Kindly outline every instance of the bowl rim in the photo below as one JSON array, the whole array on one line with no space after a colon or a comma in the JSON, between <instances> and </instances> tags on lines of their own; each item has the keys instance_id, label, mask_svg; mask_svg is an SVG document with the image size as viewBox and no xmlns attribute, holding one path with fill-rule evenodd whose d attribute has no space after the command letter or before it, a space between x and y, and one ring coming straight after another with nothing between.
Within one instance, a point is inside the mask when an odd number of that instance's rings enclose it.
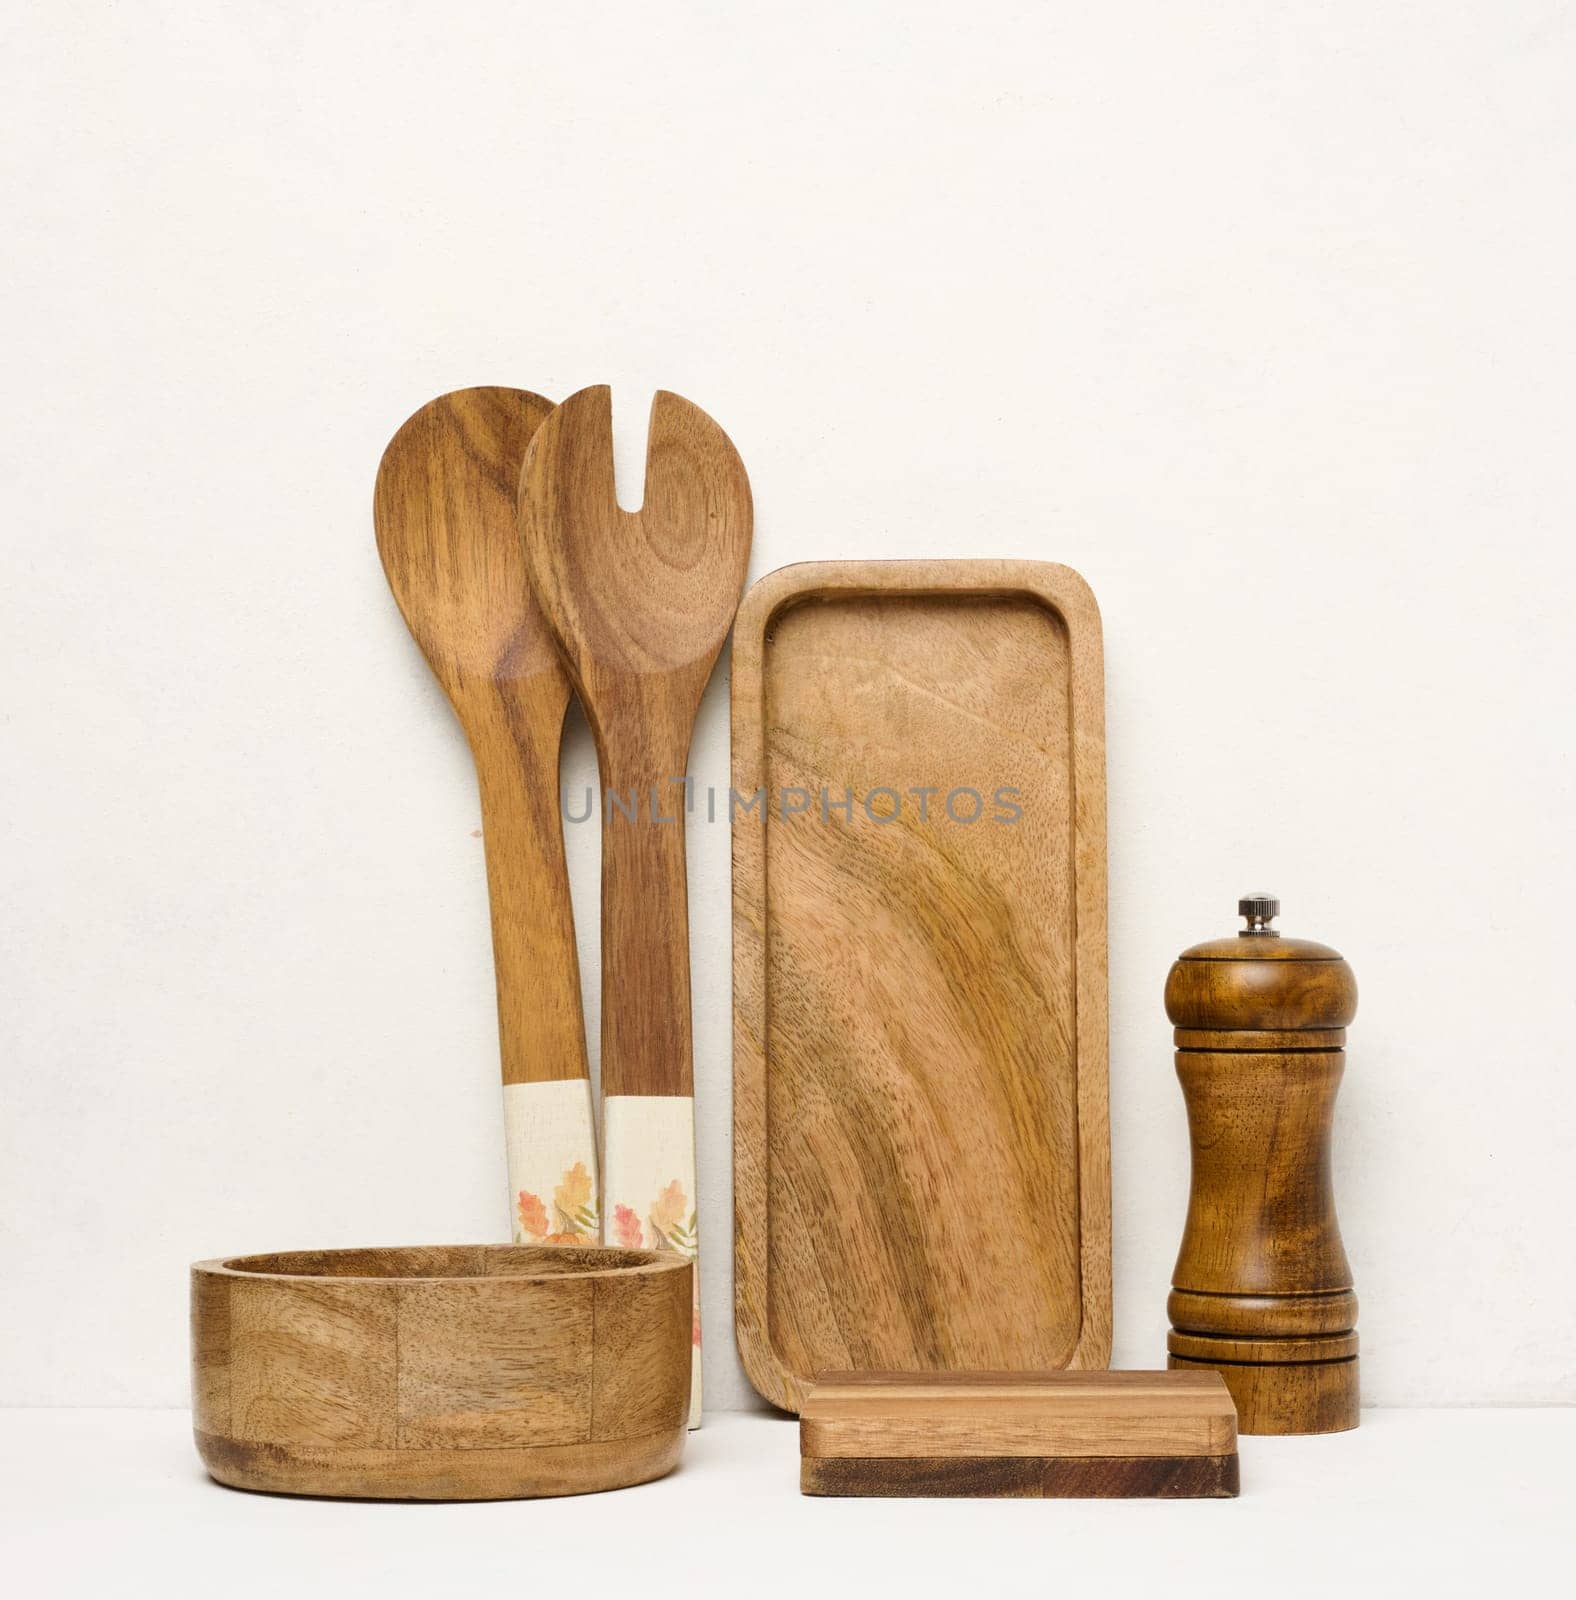
<instances>
[{"instance_id":1,"label":"bowl rim","mask_svg":"<svg viewBox=\"0 0 1576 1600\"><path fill-rule=\"evenodd\" d=\"M637 1250L591 1244L579 1246L495 1242L486 1244L367 1246L274 1250L224 1256L193 1261L190 1272L234 1280L306 1284L392 1285L411 1283L466 1285L493 1282L559 1283L599 1279L636 1278L674 1271L693 1265L692 1258L674 1251ZM247 1265L291 1257L312 1256L331 1262L333 1258L365 1257L370 1254L399 1256L448 1251L482 1252L489 1255L527 1251L549 1260L592 1254L613 1259L605 1265L584 1264L577 1270L389 1274L283 1271Z\"/></svg>"}]
</instances>

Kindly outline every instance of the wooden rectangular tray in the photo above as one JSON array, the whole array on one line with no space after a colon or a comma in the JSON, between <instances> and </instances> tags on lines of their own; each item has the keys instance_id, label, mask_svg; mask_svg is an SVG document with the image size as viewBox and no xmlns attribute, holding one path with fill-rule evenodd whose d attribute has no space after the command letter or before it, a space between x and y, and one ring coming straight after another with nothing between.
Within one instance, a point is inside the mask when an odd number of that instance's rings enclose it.
<instances>
[{"instance_id":1,"label":"wooden rectangular tray","mask_svg":"<svg viewBox=\"0 0 1576 1600\"><path fill-rule=\"evenodd\" d=\"M1086 1497L1230 1497L1238 1493L1237 1419L1230 1394L1219 1374L1158 1371L952 1376L943 1375L837 1374L815 1385L801 1413L801 1489L806 1494L851 1496Z\"/></svg>"},{"instance_id":2,"label":"wooden rectangular tray","mask_svg":"<svg viewBox=\"0 0 1576 1600\"><path fill-rule=\"evenodd\" d=\"M734 1071L736 1327L743 1365L763 1398L792 1411L822 1371L973 1372L1105 1367L1111 1346L1103 677L1099 613L1085 582L1065 566L1016 560L810 563L778 570L753 587L737 616L733 652Z\"/></svg>"}]
</instances>

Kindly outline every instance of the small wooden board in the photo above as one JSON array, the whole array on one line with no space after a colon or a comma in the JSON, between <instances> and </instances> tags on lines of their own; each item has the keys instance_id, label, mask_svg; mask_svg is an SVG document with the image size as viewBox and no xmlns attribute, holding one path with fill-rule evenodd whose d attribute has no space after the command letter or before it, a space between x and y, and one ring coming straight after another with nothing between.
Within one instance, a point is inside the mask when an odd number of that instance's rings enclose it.
<instances>
[{"instance_id":1,"label":"small wooden board","mask_svg":"<svg viewBox=\"0 0 1576 1600\"><path fill-rule=\"evenodd\" d=\"M971 1375L835 1374L816 1384L803 1403L800 1424L802 1493L813 1495L879 1497L1011 1497L1015 1498L1228 1497L1238 1494L1237 1415L1220 1374L1158 1371Z\"/></svg>"},{"instance_id":2,"label":"small wooden board","mask_svg":"<svg viewBox=\"0 0 1576 1600\"><path fill-rule=\"evenodd\" d=\"M1099 610L1079 575L1049 562L985 561L820 562L780 569L753 586L738 614L732 655L736 1328L743 1364L761 1396L790 1411L824 1371L1031 1372L1105 1367L1111 1342L1103 674Z\"/></svg>"}]
</instances>

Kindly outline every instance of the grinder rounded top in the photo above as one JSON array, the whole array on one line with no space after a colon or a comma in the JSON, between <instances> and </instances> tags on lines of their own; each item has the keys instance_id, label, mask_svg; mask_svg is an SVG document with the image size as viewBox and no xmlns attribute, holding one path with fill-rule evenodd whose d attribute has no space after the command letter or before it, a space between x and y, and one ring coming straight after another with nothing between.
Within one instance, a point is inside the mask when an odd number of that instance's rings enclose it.
<instances>
[{"instance_id":1,"label":"grinder rounded top","mask_svg":"<svg viewBox=\"0 0 1576 1600\"><path fill-rule=\"evenodd\" d=\"M1280 911L1278 899L1265 893L1241 897L1237 909L1249 925L1238 933L1197 944L1184 951L1172 967L1164 991L1168 1016L1177 1029L1219 1031L1251 1030L1265 1032L1344 1029L1356 1013L1357 991L1354 974L1336 949L1315 941L1285 937L1268 925Z\"/></svg>"}]
</instances>

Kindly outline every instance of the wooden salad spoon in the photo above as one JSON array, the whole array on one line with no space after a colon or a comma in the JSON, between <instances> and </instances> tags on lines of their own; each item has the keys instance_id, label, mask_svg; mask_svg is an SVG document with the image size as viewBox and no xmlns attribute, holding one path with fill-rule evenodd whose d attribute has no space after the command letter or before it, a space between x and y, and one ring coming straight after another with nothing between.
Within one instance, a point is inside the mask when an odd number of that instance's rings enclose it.
<instances>
[{"instance_id":1,"label":"wooden salad spoon","mask_svg":"<svg viewBox=\"0 0 1576 1600\"><path fill-rule=\"evenodd\" d=\"M519 496L520 527L538 600L568 667L596 739L603 794L601 1086L605 1243L675 1249L693 1257L697 1251L691 1014L684 818L690 793L685 773L699 701L733 621L745 581L752 531L752 499L743 464L727 436L703 411L673 393L657 392L651 408L643 506L635 513L620 510L614 489L610 389L596 386L573 394L541 425L526 455ZM701 1417L700 1328L697 1301L691 1427Z\"/></svg>"},{"instance_id":2,"label":"wooden salad spoon","mask_svg":"<svg viewBox=\"0 0 1576 1600\"><path fill-rule=\"evenodd\" d=\"M553 406L540 396L515 389L483 386L445 394L417 411L393 437L378 469L374 508L377 543L388 582L410 630L453 706L471 748L479 783L494 955L511 1206L516 1242L595 1243L599 1235L596 1144L576 951L559 807L559 750L571 687L531 592L516 526L515 491L528 443Z\"/></svg>"}]
</instances>

